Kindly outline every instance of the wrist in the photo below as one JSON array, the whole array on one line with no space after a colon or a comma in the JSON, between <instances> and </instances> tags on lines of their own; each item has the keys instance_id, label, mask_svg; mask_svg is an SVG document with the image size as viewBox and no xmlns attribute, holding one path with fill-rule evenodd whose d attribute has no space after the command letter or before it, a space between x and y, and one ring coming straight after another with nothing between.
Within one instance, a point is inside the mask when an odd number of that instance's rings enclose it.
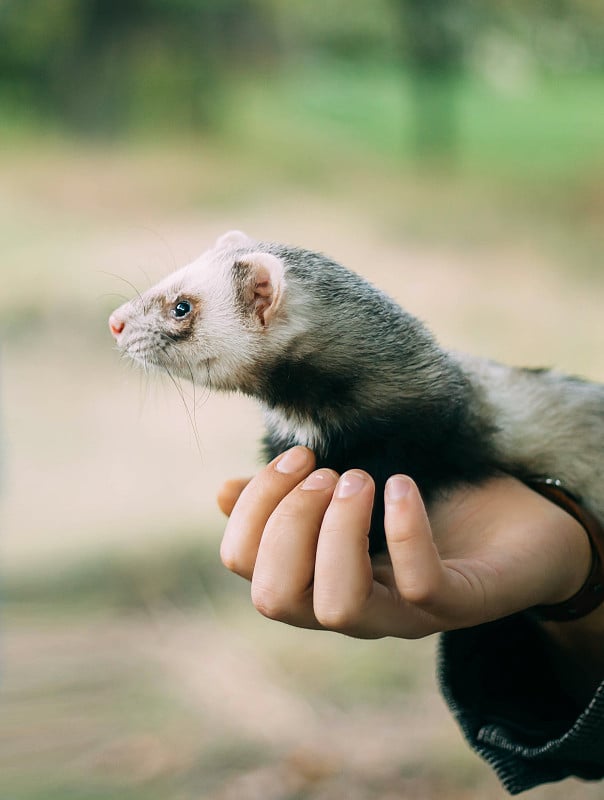
<instances>
[{"instance_id":1,"label":"wrist","mask_svg":"<svg viewBox=\"0 0 604 800\"><path fill-rule=\"evenodd\" d=\"M534 614L543 620L562 622L574 621L588 615L604 602L604 530L599 522L559 481L551 479L533 481L531 488L551 502L549 508L556 511L560 525L558 529L551 523L556 536L558 554L564 556L565 549L569 548L568 554L560 564L564 578L556 581L555 594L562 599L552 600L533 609ZM572 585L578 588L570 592Z\"/></svg>"},{"instance_id":2,"label":"wrist","mask_svg":"<svg viewBox=\"0 0 604 800\"><path fill-rule=\"evenodd\" d=\"M559 606L566 603L580 592L589 576L592 566L593 554L590 540L583 526L566 512L559 508L554 508L552 512L552 524L550 529L556 538L558 561L558 570L552 574L552 580L544 595L538 608L543 610L543 618L547 620L547 609Z\"/></svg>"}]
</instances>

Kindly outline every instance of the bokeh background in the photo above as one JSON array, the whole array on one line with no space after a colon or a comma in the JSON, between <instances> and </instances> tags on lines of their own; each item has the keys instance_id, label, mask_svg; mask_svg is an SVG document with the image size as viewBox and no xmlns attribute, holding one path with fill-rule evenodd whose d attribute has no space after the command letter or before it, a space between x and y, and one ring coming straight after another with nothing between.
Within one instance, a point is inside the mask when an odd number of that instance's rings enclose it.
<instances>
[{"instance_id":1,"label":"bokeh background","mask_svg":"<svg viewBox=\"0 0 604 800\"><path fill-rule=\"evenodd\" d=\"M431 326L443 344L518 364L551 365L604 381L602 306L604 298L604 7L599 0L456 0L88 0L0 0L0 260L2 492L2 685L0 693L0 796L3 800L143 798L147 800L442 798L473 800L506 796L487 767L468 751L435 688L434 640L359 642L332 634L294 630L259 617L250 605L247 586L220 566L217 553L223 523L213 501L221 480L257 470L261 418L250 400L200 396L120 362L105 323L113 307L206 248L230 227L327 252L383 287ZM603 786L570 782L529 792L530 798L604 798Z\"/></svg>"}]
</instances>

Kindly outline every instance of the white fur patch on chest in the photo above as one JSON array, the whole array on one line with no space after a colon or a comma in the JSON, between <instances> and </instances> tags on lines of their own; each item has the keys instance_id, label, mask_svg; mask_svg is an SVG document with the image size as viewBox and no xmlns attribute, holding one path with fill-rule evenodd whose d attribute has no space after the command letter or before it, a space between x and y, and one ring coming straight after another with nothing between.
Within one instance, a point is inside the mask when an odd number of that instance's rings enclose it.
<instances>
[{"instance_id":1,"label":"white fur patch on chest","mask_svg":"<svg viewBox=\"0 0 604 800\"><path fill-rule=\"evenodd\" d=\"M278 409L265 409L264 415L267 427L279 437L286 439L293 438L298 444L306 446L312 449L316 449L322 443L324 438L319 427L310 420L288 415L284 412Z\"/></svg>"}]
</instances>

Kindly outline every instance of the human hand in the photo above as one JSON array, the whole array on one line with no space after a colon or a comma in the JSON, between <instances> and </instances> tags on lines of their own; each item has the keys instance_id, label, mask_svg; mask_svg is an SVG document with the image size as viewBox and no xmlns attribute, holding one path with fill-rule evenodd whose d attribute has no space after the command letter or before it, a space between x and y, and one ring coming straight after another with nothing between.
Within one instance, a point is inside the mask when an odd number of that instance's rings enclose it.
<instances>
[{"instance_id":1,"label":"human hand","mask_svg":"<svg viewBox=\"0 0 604 800\"><path fill-rule=\"evenodd\" d=\"M307 448L296 447L275 459L250 481L228 481L218 499L223 512L230 515L221 548L222 563L251 582L253 603L263 615L300 627L331 629L362 638L389 636L416 638L440 631L480 624L536 605L562 602L579 590L589 571L591 550L584 530L569 514L512 478L495 478L481 486L459 488L430 506L429 517L415 484L406 476L394 476L387 484L385 498L385 529L389 556L370 560L367 539L375 488L369 474L352 469L340 477L329 469L314 470L314 456Z\"/></svg>"}]
</instances>

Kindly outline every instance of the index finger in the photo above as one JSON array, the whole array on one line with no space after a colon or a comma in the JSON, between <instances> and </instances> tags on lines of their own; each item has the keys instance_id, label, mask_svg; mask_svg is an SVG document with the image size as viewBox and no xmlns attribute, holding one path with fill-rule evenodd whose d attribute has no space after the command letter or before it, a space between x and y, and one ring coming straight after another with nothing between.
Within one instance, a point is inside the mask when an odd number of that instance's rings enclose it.
<instances>
[{"instance_id":1,"label":"index finger","mask_svg":"<svg viewBox=\"0 0 604 800\"><path fill-rule=\"evenodd\" d=\"M224 482L218 492L217 497L217 504L224 515L228 517L232 512L235 505L243 490L251 480L250 478L238 478L236 479L230 479Z\"/></svg>"},{"instance_id":2,"label":"index finger","mask_svg":"<svg viewBox=\"0 0 604 800\"><path fill-rule=\"evenodd\" d=\"M251 580L262 534L270 516L282 499L301 481L313 471L315 463L314 455L308 448L296 446L277 457L251 480L243 490L235 504L225 530L220 552L222 561L227 568L239 575Z\"/></svg>"}]
</instances>

